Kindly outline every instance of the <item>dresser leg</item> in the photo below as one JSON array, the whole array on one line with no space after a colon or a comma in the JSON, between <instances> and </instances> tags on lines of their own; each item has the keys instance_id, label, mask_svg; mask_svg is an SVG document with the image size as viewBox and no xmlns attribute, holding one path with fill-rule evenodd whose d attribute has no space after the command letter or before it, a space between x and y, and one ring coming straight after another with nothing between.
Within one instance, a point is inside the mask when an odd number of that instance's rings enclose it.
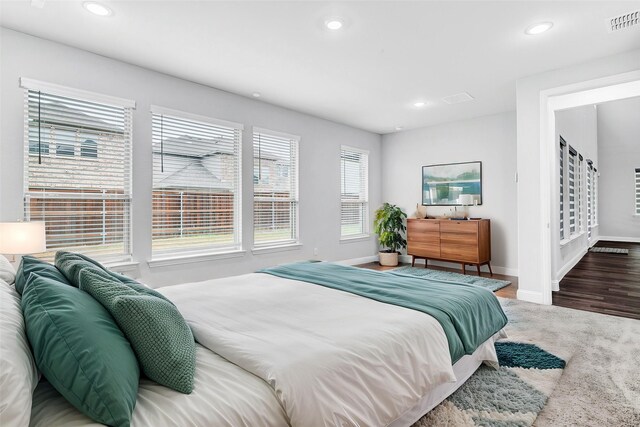
<instances>
[{"instance_id":1,"label":"dresser leg","mask_svg":"<svg viewBox=\"0 0 640 427\"><path fill-rule=\"evenodd\" d=\"M428 260L429 259L425 258L425 269L428 268Z\"/></svg>"},{"instance_id":2,"label":"dresser leg","mask_svg":"<svg viewBox=\"0 0 640 427\"><path fill-rule=\"evenodd\" d=\"M412 255L412 261L411 266L414 267L415 265L415 257L416 256Z\"/></svg>"},{"instance_id":3,"label":"dresser leg","mask_svg":"<svg viewBox=\"0 0 640 427\"><path fill-rule=\"evenodd\" d=\"M478 277L479 276L481 276L480 264L475 265L477 266Z\"/></svg>"},{"instance_id":4,"label":"dresser leg","mask_svg":"<svg viewBox=\"0 0 640 427\"><path fill-rule=\"evenodd\" d=\"M493 276L492 270L491 267L490 262L488 263L487 264L490 271L490 275Z\"/></svg>"},{"instance_id":5,"label":"dresser leg","mask_svg":"<svg viewBox=\"0 0 640 427\"><path fill-rule=\"evenodd\" d=\"M462 270L462 274L465 275L466 275L466 272L465 265L463 262L461 265Z\"/></svg>"}]
</instances>

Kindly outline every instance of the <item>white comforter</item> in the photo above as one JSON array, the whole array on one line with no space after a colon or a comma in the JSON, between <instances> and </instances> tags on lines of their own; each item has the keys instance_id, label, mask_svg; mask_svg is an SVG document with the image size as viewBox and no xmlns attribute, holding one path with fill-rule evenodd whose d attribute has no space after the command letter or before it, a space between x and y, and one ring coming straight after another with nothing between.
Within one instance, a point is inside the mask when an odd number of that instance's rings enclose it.
<instances>
[{"instance_id":1,"label":"white comforter","mask_svg":"<svg viewBox=\"0 0 640 427\"><path fill-rule=\"evenodd\" d=\"M421 312L378 302L358 296L312 284L280 278L265 274L256 273L228 278L167 287L158 289L176 304L190 325L198 342L233 363L261 378L272 387L292 426L306 427L323 426L386 426L416 405L423 396L438 385L455 380L446 338L441 326L434 318Z\"/></svg>"}]
</instances>

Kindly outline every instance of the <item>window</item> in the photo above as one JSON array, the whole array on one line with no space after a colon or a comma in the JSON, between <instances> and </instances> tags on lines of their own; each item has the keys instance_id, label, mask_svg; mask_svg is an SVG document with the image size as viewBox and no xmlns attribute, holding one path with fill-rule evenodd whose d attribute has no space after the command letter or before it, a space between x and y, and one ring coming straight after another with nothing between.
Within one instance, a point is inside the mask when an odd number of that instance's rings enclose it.
<instances>
[{"instance_id":1,"label":"window","mask_svg":"<svg viewBox=\"0 0 640 427\"><path fill-rule=\"evenodd\" d=\"M298 148L299 138L270 131L254 128L253 138L254 180L254 247L290 244L298 243Z\"/></svg>"},{"instance_id":2,"label":"window","mask_svg":"<svg viewBox=\"0 0 640 427\"><path fill-rule=\"evenodd\" d=\"M571 147L569 147L568 166L568 187L569 209L569 232L570 236L574 235L577 231L576 216L576 169L577 151Z\"/></svg>"},{"instance_id":3,"label":"window","mask_svg":"<svg viewBox=\"0 0 640 427\"><path fill-rule=\"evenodd\" d=\"M24 203L26 220L46 222L47 251L43 258L52 259L55 251L62 249L84 253L106 261L129 259L131 254L130 232L131 184L131 138L133 102L61 87L22 78L20 83L25 89L25 144ZM100 144L105 155L98 161L74 154L77 143L88 139ZM50 147L55 147L55 155L50 155Z\"/></svg>"},{"instance_id":4,"label":"window","mask_svg":"<svg viewBox=\"0 0 640 427\"><path fill-rule=\"evenodd\" d=\"M587 183L587 201L586 199L587 207L587 231L589 240L591 239L592 219L592 213L593 191L592 187L593 179L593 164L591 160L587 160L587 169L586 173Z\"/></svg>"},{"instance_id":5,"label":"window","mask_svg":"<svg viewBox=\"0 0 640 427\"><path fill-rule=\"evenodd\" d=\"M583 189L584 181L583 183L584 167L583 156L579 154L578 156L577 177L577 206L578 226L579 232L584 232L583 213L583 208L584 210L583 201Z\"/></svg>"},{"instance_id":6,"label":"window","mask_svg":"<svg viewBox=\"0 0 640 427\"><path fill-rule=\"evenodd\" d=\"M640 215L640 168L636 168L635 171L635 213L636 215Z\"/></svg>"},{"instance_id":7,"label":"window","mask_svg":"<svg viewBox=\"0 0 640 427\"><path fill-rule=\"evenodd\" d=\"M161 258L170 254L238 250L241 246L241 196L240 191L241 125L152 106L153 183L152 202L152 254Z\"/></svg>"},{"instance_id":8,"label":"window","mask_svg":"<svg viewBox=\"0 0 640 427\"><path fill-rule=\"evenodd\" d=\"M559 213L560 235L560 239L561 241L565 239L564 216L564 180L565 178L564 173L565 169L564 165L565 159L565 153L566 143L564 139L560 136L560 142L559 146L560 150L559 155L559 186L560 208Z\"/></svg>"},{"instance_id":9,"label":"window","mask_svg":"<svg viewBox=\"0 0 640 427\"><path fill-rule=\"evenodd\" d=\"M368 184L368 152L354 148L343 146L341 149L341 237L346 239L368 235L369 231Z\"/></svg>"},{"instance_id":10,"label":"window","mask_svg":"<svg viewBox=\"0 0 640 427\"><path fill-rule=\"evenodd\" d=\"M592 213L593 217L592 222L593 226L597 226L599 224L598 217L598 181L599 181L597 169L594 166L592 177L593 194L592 203Z\"/></svg>"},{"instance_id":11,"label":"window","mask_svg":"<svg viewBox=\"0 0 640 427\"><path fill-rule=\"evenodd\" d=\"M97 158L98 156L98 149L97 142L93 140L89 139L86 139L81 145L81 157L90 158Z\"/></svg>"}]
</instances>

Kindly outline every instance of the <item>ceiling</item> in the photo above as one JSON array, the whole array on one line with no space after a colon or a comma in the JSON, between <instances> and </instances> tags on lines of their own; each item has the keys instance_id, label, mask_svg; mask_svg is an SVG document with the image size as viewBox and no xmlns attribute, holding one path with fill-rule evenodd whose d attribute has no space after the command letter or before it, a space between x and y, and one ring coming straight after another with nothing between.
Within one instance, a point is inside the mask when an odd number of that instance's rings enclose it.
<instances>
[{"instance_id":1,"label":"ceiling","mask_svg":"<svg viewBox=\"0 0 640 427\"><path fill-rule=\"evenodd\" d=\"M102 1L114 11L111 17L103 18L90 14L76 0L60 1L44 0L44 8L33 7L30 0L9 1L0 2L0 25L175 76L249 97L259 91L261 101L285 107L381 134L392 132L399 126L408 129L506 111L515 110L515 83L518 78L602 57L640 48L640 26L609 34L605 24L605 18L640 9L640 1L510 1L369 2L185 1ZM555 25L548 32L535 36L524 35L525 27L540 21L552 21ZM461 92L469 92L475 99L465 103L448 105L441 98ZM327 18L336 16L345 20L344 28L331 32L322 25ZM421 109L413 105L417 100L427 103Z\"/></svg>"}]
</instances>

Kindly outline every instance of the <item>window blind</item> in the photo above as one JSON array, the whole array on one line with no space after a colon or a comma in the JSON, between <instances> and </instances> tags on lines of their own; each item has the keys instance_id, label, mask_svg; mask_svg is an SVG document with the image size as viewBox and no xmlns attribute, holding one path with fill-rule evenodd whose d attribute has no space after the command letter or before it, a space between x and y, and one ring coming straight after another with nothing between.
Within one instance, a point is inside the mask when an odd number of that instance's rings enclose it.
<instances>
[{"instance_id":1,"label":"window blind","mask_svg":"<svg viewBox=\"0 0 640 427\"><path fill-rule=\"evenodd\" d=\"M368 184L368 152L354 148L343 146L341 149L341 238L350 238L367 235L369 231Z\"/></svg>"},{"instance_id":2,"label":"window blind","mask_svg":"<svg viewBox=\"0 0 640 427\"><path fill-rule=\"evenodd\" d=\"M592 161L587 159L587 170L586 174L587 184L587 197L586 201L587 205L587 227L588 239L591 239L592 217L592 204L593 200L592 193L593 171Z\"/></svg>"},{"instance_id":3,"label":"window blind","mask_svg":"<svg viewBox=\"0 0 640 427\"><path fill-rule=\"evenodd\" d=\"M597 170L594 166L592 178L593 196L592 205L593 217L592 222L595 227L599 224L598 219L598 180L599 182Z\"/></svg>"},{"instance_id":4,"label":"window blind","mask_svg":"<svg viewBox=\"0 0 640 427\"><path fill-rule=\"evenodd\" d=\"M569 209L569 234L574 235L577 229L576 226L576 187L575 183L576 173L576 165L577 151L571 147L569 147L568 168L568 187Z\"/></svg>"},{"instance_id":5,"label":"window blind","mask_svg":"<svg viewBox=\"0 0 640 427\"><path fill-rule=\"evenodd\" d=\"M577 177L577 206L578 228L581 233L584 229L583 218L583 208L584 210L583 201L583 186L584 184L583 179L584 171L583 156L579 154L578 156Z\"/></svg>"},{"instance_id":6,"label":"window blind","mask_svg":"<svg viewBox=\"0 0 640 427\"><path fill-rule=\"evenodd\" d=\"M46 226L47 251L42 257L51 260L58 249L79 252L104 260L123 260L131 257L131 153L132 105L114 105L95 101L87 91L82 99L72 95L81 91L67 90L71 95L65 95L65 89L57 86L52 94L23 82L25 93L24 209L26 221L44 221Z\"/></svg>"},{"instance_id":7,"label":"window blind","mask_svg":"<svg viewBox=\"0 0 640 427\"><path fill-rule=\"evenodd\" d=\"M165 256L169 254L233 250L241 248L241 197L240 190L241 126L235 124L152 106L153 187L152 198L152 256Z\"/></svg>"},{"instance_id":8,"label":"window blind","mask_svg":"<svg viewBox=\"0 0 640 427\"><path fill-rule=\"evenodd\" d=\"M253 157L254 161L253 184L254 193L253 210L253 222L254 246L259 247L298 243L298 148L299 138L257 128L253 130Z\"/></svg>"},{"instance_id":9,"label":"window blind","mask_svg":"<svg viewBox=\"0 0 640 427\"><path fill-rule=\"evenodd\" d=\"M559 214L560 236L560 240L563 240L565 238L564 217L564 173L565 169L564 165L565 161L565 151L566 143L564 139L560 136L559 153L559 187L560 205Z\"/></svg>"},{"instance_id":10,"label":"window blind","mask_svg":"<svg viewBox=\"0 0 640 427\"><path fill-rule=\"evenodd\" d=\"M635 213L636 215L640 215L640 168L636 168L635 171Z\"/></svg>"}]
</instances>

